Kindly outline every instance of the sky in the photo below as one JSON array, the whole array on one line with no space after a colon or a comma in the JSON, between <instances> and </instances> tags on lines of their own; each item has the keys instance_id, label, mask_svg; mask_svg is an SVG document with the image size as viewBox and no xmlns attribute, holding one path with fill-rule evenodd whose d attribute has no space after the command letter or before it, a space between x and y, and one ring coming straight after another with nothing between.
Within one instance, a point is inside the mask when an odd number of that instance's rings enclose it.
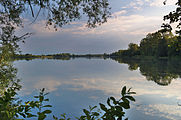
<instances>
[{"instance_id":1,"label":"sky","mask_svg":"<svg viewBox=\"0 0 181 120\"><path fill-rule=\"evenodd\" d=\"M26 40L24 44L20 43L22 53L41 54L67 53L82 54L90 54L90 53L94 54L101 53L111 53L116 51L120 49L126 49L130 42L139 44L141 40L149 33L155 32L160 29L163 22L163 16L167 14L175 9L175 4L177 0L167 0L167 4L163 6L163 0L109 0L112 15L108 20L108 22L96 28L91 29L86 27L86 21L82 20L77 21L73 22L69 25L64 26L63 28L59 28L58 31L54 31L54 29L50 29L45 28L45 20L37 20L34 24L30 24L32 20L24 19L25 22L24 26L26 27L19 29L19 33L27 32L31 32L34 34Z\"/></svg>"}]
</instances>

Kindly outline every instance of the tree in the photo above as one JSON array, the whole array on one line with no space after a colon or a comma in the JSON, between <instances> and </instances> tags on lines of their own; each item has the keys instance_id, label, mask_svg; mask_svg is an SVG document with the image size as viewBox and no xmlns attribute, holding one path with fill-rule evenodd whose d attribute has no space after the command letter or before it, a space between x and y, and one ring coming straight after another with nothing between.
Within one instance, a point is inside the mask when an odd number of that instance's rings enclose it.
<instances>
[{"instance_id":1,"label":"tree","mask_svg":"<svg viewBox=\"0 0 181 120\"><path fill-rule=\"evenodd\" d=\"M58 26L62 27L62 26L71 22L77 19L81 19L82 13L86 15L87 17L87 26L90 27L95 27L107 21L107 19L110 15L110 10L109 4L107 0L0 0L0 6L3 8L0 10L1 18L0 16L0 21L3 22L3 17L7 17L10 19L7 19L15 24L19 25L22 23L21 14L28 11L31 11L32 17L34 18L33 22L37 19L43 8L46 12L47 16L45 17L46 19L46 25L52 25L56 28ZM38 12L36 13L35 14L35 9L36 9L39 8Z\"/></svg>"},{"instance_id":2,"label":"tree","mask_svg":"<svg viewBox=\"0 0 181 120\"><path fill-rule=\"evenodd\" d=\"M173 23L179 22L178 23L177 28L179 29L175 31L177 32L176 33L180 35L181 35L181 29L180 31L181 23L181 0L178 0L176 4L177 6L176 10L171 12L167 15L164 16L164 20L167 21L165 20L169 20L169 22L170 24L163 24L163 27L165 27L165 29L170 30L172 30L172 27L169 25ZM165 0L164 3L165 5L167 0Z\"/></svg>"},{"instance_id":3,"label":"tree","mask_svg":"<svg viewBox=\"0 0 181 120\"><path fill-rule=\"evenodd\" d=\"M150 33L145 37L147 38L143 38L140 43L140 49L141 55L150 56L155 56L158 50L158 44L161 39L161 34L158 32L154 33Z\"/></svg>"},{"instance_id":4,"label":"tree","mask_svg":"<svg viewBox=\"0 0 181 120\"><path fill-rule=\"evenodd\" d=\"M177 48L177 47L173 45L173 44L177 43L178 37L173 35L174 34L170 31L166 31L163 29L160 30L154 33L150 33L145 37L147 38L142 39L140 43L140 49L141 55L149 56L153 56L162 57L173 56L177 54L173 53L174 50L172 49Z\"/></svg>"},{"instance_id":5,"label":"tree","mask_svg":"<svg viewBox=\"0 0 181 120\"><path fill-rule=\"evenodd\" d=\"M31 15L33 19L32 23L35 22L41 13L41 12L44 8L44 10L47 16L43 16L46 22L46 27L53 26L57 31L57 27L61 27L64 25L71 23L72 21L79 20L82 16L82 15L86 16L87 20L87 27L92 28L93 28L106 22L108 17L110 17L110 9L109 5L108 0L0 0L0 8L1 6L0 13L0 45L5 44L10 44L17 49L19 47L18 42L20 41L24 42L25 37L29 37L30 33L27 33L23 35L19 36L18 36L14 34L18 25L18 27L23 27L23 21L22 14L26 13L27 12L31 12ZM39 9L36 14L35 12L38 7ZM11 37L7 36L11 33Z\"/></svg>"},{"instance_id":6,"label":"tree","mask_svg":"<svg viewBox=\"0 0 181 120\"><path fill-rule=\"evenodd\" d=\"M139 55L139 46L137 44L131 43L128 45L129 49L128 47L128 52L130 56Z\"/></svg>"}]
</instances>

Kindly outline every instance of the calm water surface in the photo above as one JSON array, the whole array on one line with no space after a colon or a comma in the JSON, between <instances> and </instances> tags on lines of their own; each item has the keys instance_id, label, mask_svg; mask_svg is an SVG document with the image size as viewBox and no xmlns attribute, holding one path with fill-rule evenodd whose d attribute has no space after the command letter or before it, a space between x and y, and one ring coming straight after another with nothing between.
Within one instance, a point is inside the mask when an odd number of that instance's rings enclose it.
<instances>
[{"instance_id":1,"label":"calm water surface","mask_svg":"<svg viewBox=\"0 0 181 120\"><path fill-rule=\"evenodd\" d=\"M19 94L24 100L27 100L34 95L37 94L40 88L46 88L49 93L48 97L50 98L50 102L53 106L53 112L57 117L61 113L69 113L67 114L72 117L82 115L82 109L86 108L90 105L98 105L98 103L105 103L108 97L113 96L119 98L121 90L123 86L132 87L132 91L136 91L135 99L136 97L136 102L131 105L131 109L126 112L126 116L131 120L181 120L181 107L177 104L181 104L181 80L179 76L181 75L181 69L177 66L181 64L175 63L177 67L170 68L168 63L163 62L159 63L154 63L149 67L148 63L142 62L142 66L137 64L131 65L137 67L134 71L132 66L127 64L121 64L113 60L93 59L85 59L81 59L67 60L66 61L58 60L40 60L24 61L26 60L18 61L14 61L15 65L18 69L18 77L21 78L22 89ZM162 69L153 69L155 64L160 68ZM168 69L166 72L166 68Z\"/></svg>"}]
</instances>

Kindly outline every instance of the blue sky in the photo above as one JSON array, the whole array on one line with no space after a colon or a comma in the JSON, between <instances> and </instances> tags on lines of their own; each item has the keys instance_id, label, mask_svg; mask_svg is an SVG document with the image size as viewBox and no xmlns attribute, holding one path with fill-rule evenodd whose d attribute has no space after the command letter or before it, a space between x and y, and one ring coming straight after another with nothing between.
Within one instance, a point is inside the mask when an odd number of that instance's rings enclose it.
<instances>
[{"instance_id":1,"label":"blue sky","mask_svg":"<svg viewBox=\"0 0 181 120\"><path fill-rule=\"evenodd\" d=\"M110 53L116 51L120 49L126 49L130 42L136 43L140 42L142 38L144 38L147 33L154 32L159 29L163 21L163 16L175 9L175 4L177 0L167 0L167 5L163 6L163 0L110 0L109 1L111 7L112 17L108 19L108 22L94 29L90 29L85 27L86 21L82 20L76 21L70 24L58 29L59 30L55 32L52 28L51 30L45 29L45 20L37 20L34 24L28 25L32 22L30 20L26 20L24 29L20 29L20 33L26 31L32 32L34 33L31 37L27 39L25 44L21 44L22 53L43 54L49 54L65 52L78 54L95 53Z\"/></svg>"}]
</instances>

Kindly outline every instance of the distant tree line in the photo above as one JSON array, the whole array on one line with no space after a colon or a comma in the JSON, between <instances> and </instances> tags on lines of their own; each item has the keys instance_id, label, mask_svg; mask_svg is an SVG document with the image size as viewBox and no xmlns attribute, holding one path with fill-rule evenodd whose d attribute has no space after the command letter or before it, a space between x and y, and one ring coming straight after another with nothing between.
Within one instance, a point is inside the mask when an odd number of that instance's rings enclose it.
<instances>
[{"instance_id":1,"label":"distant tree line","mask_svg":"<svg viewBox=\"0 0 181 120\"><path fill-rule=\"evenodd\" d=\"M26 60L41 59L53 59L66 60L70 60L72 57L72 59L79 58L85 58L89 59L94 58L106 59L109 58L109 54L103 53L105 54L78 54L62 53L57 53L59 54L55 54L41 55L25 54L16 54L12 56L13 60Z\"/></svg>"},{"instance_id":2,"label":"distant tree line","mask_svg":"<svg viewBox=\"0 0 181 120\"><path fill-rule=\"evenodd\" d=\"M138 44L130 43L127 50L120 50L111 54L111 56L130 56L128 57L135 56L148 56L163 57L180 56L181 56L181 38L180 34L179 36L174 35L171 31L166 31L163 29L153 33L148 33L146 37L142 39L139 45Z\"/></svg>"},{"instance_id":3,"label":"distant tree line","mask_svg":"<svg viewBox=\"0 0 181 120\"><path fill-rule=\"evenodd\" d=\"M59 54L45 55L40 55L26 54L15 54L13 57L14 60L25 60L23 59L27 60L40 59L57 59L66 60L70 60L71 54L67 53L59 53Z\"/></svg>"}]
</instances>

